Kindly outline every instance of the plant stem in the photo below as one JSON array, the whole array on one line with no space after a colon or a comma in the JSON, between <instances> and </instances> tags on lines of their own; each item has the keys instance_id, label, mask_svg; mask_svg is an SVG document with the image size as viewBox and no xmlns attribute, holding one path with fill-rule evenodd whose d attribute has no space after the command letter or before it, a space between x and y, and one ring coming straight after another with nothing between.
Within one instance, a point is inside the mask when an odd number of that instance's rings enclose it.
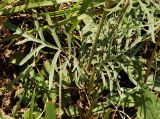
<instances>
[{"instance_id":1,"label":"plant stem","mask_svg":"<svg viewBox=\"0 0 160 119\"><path fill-rule=\"evenodd\" d=\"M101 18L99 23L97 32L95 38L93 42L91 51L89 57L89 59L87 67L87 71L90 71L91 67L91 63L94 55L94 52L96 49L97 42L102 28L103 24L104 21L107 13L108 12L104 10ZM121 14L120 12L120 16L118 20L117 25L116 23L111 33L114 32L117 27L119 23L122 19L125 14L126 10L128 7L130 3L129 0L126 0L123 11L122 12ZM106 0L105 7L104 9L106 9L112 7L112 4L110 4L114 2L111 0ZM114 6L116 3L113 5Z\"/></svg>"},{"instance_id":2,"label":"plant stem","mask_svg":"<svg viewBox=\"0 0 160 119\"><path fill-rule=\"evenodd\" d=\"M89 59L87 67L87 71L90 71L91 67L91 63L94 55L94 52L96 49L97 42L102 28L103 24L104 21L107 13L104 9L102 16L100 20L96 34L96 35L93 42L91 51L89 57ZM105 6L105 10L107 8L108 4L108 0L106 0Z\"/></svg>"}]
</instances>

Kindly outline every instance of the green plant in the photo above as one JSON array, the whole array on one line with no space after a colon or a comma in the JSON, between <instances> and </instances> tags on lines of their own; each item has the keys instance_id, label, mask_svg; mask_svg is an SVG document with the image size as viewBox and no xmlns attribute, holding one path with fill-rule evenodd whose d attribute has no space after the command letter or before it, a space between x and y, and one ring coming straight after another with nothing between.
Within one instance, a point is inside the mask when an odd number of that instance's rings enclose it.
<instances>
[{"instance_id":1,"label":"green plant","mask_svg":"<svg viewBox=\"0 0 160 119\"><path fill-rule=\"evenodd\" d=\"M14 108L8 116L15 118L35 119L40 118L52 119L57 118L82 118L86 119L97 118L121 118L154 119L159 118L159 96L157 96L159 91L159 46L160 22L159 17L160 11L159 6L159 2L155 0L94 0L68 0L64 1L60 0L23 0L21 1L15 0L0 1L0 30L5 33L0 40L2 57L1 59L6 65L0 65L0 69L7 65L11 64L16 70L11 72L13 76L9 76L6 70L2 71L2 78L5 79L9 78L10 82L0 88L0 92L4 92L11 91L18 99L14 105ZM0 115L3 118L8 118L3 111Z\"/></svg>"}]
</instances>

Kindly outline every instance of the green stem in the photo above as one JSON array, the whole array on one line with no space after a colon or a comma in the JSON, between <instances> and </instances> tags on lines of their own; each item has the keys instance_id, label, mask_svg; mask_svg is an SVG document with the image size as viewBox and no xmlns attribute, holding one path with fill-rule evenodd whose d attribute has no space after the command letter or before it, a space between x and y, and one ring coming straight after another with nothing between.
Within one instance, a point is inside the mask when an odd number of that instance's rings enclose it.
<instances>
[{"instance_id":1,"label":"green stem","mask_svg":"<svg viewBox=\"0 0 160 119\"><path fill-rule=\"evenodd\" d=\"M89 57L89 59L87 67L87 71L90 71L91 67L91 63L94 55L94 51L95 52L98 39L103 25L103 23L105 19L107 12L104 10L101 18L99 23L97 32L93 42L91 51ZM108 0L106 0L105 6L105 10L107 8L108 4Z\"/></svg>"}]
</instances>

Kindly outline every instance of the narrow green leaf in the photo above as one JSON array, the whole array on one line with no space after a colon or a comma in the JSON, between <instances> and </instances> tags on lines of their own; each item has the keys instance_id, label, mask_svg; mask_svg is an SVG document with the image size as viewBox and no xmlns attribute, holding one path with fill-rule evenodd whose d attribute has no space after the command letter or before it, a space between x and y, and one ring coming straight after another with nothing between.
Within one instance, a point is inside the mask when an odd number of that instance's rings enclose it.
<instances>
[{"instance_id":1,"label":"narrow green leaf","mask_svg":"<svg viewBox=\"0 0 160 119\"><path fill-rule=\"evenodd\" d=\"M24 44L25 43L30 41L39 43L46 46L46 47L58 50L60 49L51 44L47 42L46 42L34 37L34 36L22 30L21 29L10 22L6 21L8 22L5 22L6 27L12 30L12 31L16 31L15 32L14 34L17 35L17 34L21 36L25 37L25 39L16 43L16 45Z\"/></svg>"},{"instance_id":2,"label":"narrow green leaf","mask_svg":"<svg viewBox=\"0 0 160 119\"><path fill-rule=\"evenodd\" d=\"M46 104L46 108L45 119L56 119L56 113L55 104L51 102L47 102Z\"/></svg>"},{"instance_id":3,"label":"narrow green leaf","mask_svg":"<svg viewBox=\"0 0 160 119\"><path fill-rule=\"evenodd\" d=\"M13 85L18 81L22 79L26 78L26 77L29 73L31 71L32 67L30 64L28 67L17 76L17 78L15 78L15 79L11 81L10 85L12 86Z\"/></svg>"},{"instance_id":4,"label":"narrow green leaf","mask_svg":"<svg viewBox=\"0 0 160 119\"><path fill-rule=\"evenodd\" d=\"M79 21L78 20L78 19L74 21L73 24L69 30L70 34L71 33L77 28L77 25L81 22Z\"/></svg>"},{"instance_id":5,"label":"narrow green leaf","mask_svg":"<svg viewBox=\"0 0 160 119\"><path fill-rule=\"evenodd\" d=\"M66 40L68 44L68 49L69 55L71 53L72 45L71 47L72 41L72 35L70 33L66 32L64 33L67 35L67 39Z\"/></svg>"},{"instance_id":6,"label":"narrow green leaf","mask_svg":"<svg viewBox=\"0 0 160 119\"><path fill-rule=\"evenodd\" d=\"M44 37L42 28L41 28L39 23L37 19L35 19L34 22L35 25L37 30L38 30L38 32L39 36L42 41L45 41L45 38ZM33 17L35 18L39 17L37 15L37 11L36 10L32 10L33 12ZM35 12L35 13L34 14L34 12Z\"/></svg>"},{"instance_id":7,"label":"narrow green leaf","mask_svg":"<svg viewBox=\"0 0 160 119\"><path fill-rule=\"evenodd\" d=\"M34 88L31 100L30 109L29 115L29 119L33 119L33 113L34 109L35 99L36 93L35 92L35 88Z\"/></svg>"},{"instance_id":8,"label":"narrow green leaf","mask_svg":"<svg viewBox=\"0 0 160 119\"><path fill-rule=\"evenodd\" d=\"M57 51L56 54L55 54L53 59L52 62L50 69L49 76L49 91L52 87L53 79L56 66L58 58L61 52L62 51Z\"/></svg>"},{"instance_id":9,"label":"narrow green leaf","mask_svg":"<svg viewBox=\"0 0 160 119\"><path fill-rule=\"evenodd\" d=\"M150 32L148 33L151 33L151 37L153 42L155 43L155 36L154 31L155 33L154 23L155 23L154 19L154 15L153 14L155 13L151 12L150 14L150 11L146 6L144 3L143 4L141 0L138 0L141 7L141 8L147 16L148 22L149 26L148 24Z\"/></svg>"},{"instance_id":10,"label":"narrow green leaf","mask_svg":"<svg viewBox=\"0 0 160 119\"><path fill-rule=\"evenodd\" d=\"M56 33L56 32L55 28L49 28L54 39L59 49L60 48L61 50L61 46L60 41ZM46 19L49 25L52 25L52 21L50 16L48 12L46 15Z\"/></svg>"},{"instance_id":11,"label":"narrow green leaf","mask_svg":"<svg viewBox=\"0 0 160 119\"><path fill-rule=\"evenodd\" d=\"M46 46L43 45L41 45L35 49L28 54L20 63L19 65L22 65L28 61L34 54L38 52L43 48Z\"/></svg>"},{"instance_id":12,"label":"narrow green leaf","mask_svg":"<svg viewBox=\"0 0 160 119\"><path fill-rule=\"evenodd\" d=\"M12 23L7 21L5 22L5 26L13 31L15 31L15 33L13 34L18 35L25 37L26 39L23 40L18 42L18 43L15 44L19 45L29 41L32 41L43 44L43 43L45 43L40 40L36 38L30 34L27 33Z\"/></svg>"}]
</instances>

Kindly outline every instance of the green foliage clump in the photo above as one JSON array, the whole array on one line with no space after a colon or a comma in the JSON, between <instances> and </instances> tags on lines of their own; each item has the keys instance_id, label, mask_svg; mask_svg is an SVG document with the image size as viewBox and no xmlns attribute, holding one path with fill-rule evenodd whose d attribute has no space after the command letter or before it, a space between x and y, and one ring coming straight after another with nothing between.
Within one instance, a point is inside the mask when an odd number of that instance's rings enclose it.
<instances>
[{"instance_id":1,"label":"green foliage clump","mask_svg":"<svg viewBox=\"0 0 160 119\"><path fill-rule=\"evenodd\" d=\"M9 105L5 104L5 94L0 94L3 109L0 112L0 118L18 118L31 119L44 118L49 119L62 118L105 119L115 118L156 119L160 119L159 111L160 107L159 94L160 89L159 74L160 69L159 64L160 25L160 2L157 0L20 0L2 0L0 3L0 30L3 34L0 37L1 56L0 61L4 62L0 66L0 77L6 84L0 82L0 92L4 93L11 92L10 101ZM9 114L5 110L12 108ZM10 73L6 72L11 69Z\"/></svg>"}]
</instances>

